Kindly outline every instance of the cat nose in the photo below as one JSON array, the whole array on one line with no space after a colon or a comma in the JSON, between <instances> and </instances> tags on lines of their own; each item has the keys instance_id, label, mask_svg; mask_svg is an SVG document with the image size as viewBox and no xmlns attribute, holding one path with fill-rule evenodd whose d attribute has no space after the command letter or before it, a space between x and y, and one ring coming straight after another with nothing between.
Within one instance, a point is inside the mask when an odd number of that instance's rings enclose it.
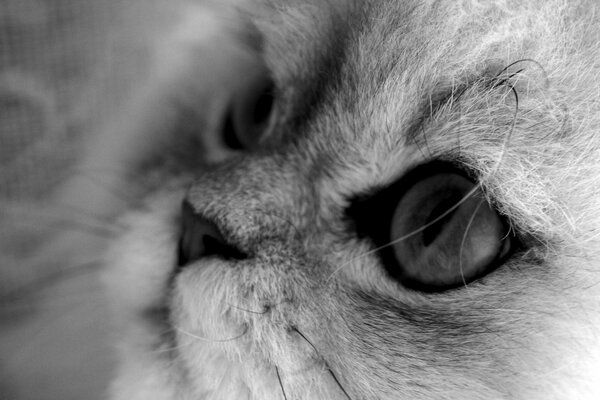
<instances>
[{"instance_id":1,"label":"cat nose","mask_svg":"<svg viewBox=\"0 0 600 400\"><path fill-rule=\"evenodd\" d=\"M214 256L226 259L235 259L239 260L247 257L244 253L227 242L219 230L217 225L195 211L192 205L185 199L182 204L181 221L181 230L178 251L178 259L177 264L179 269L204 257Z\"/></svg>"},{"instance_id":2,"label":"cat nose","mask_svg":"<svg viewBox=\"0 0 600 400\"><path fill-rule=\"evenodd\" d=\"M245 150L255 148L263 137L268 128L274 104L274 84L266 69L257 67L244 81L232 101L224 117L222 132L224 144L231 150Z\"/></svg>"}]
</instances>

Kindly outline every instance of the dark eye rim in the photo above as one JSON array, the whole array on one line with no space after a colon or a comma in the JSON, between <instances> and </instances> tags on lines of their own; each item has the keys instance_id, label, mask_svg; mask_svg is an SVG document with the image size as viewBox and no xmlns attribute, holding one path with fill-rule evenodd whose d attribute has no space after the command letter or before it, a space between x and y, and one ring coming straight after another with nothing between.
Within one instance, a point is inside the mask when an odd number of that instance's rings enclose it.
<instances>
[{"instance_id":1,"label":"dark eye rim","mask_svg":"<svg viewBox=\"0 0 600 400\"><path fill-rule=\"evenodd\" d=\"M434 285L423 283L409 277L402 273L402 267L397 260L392 246L386 246L389 242L389 224L400 200L417 182L438 174L457 174L475 183L474 175L456 163L444 160L433 160L425 164L418 165L406 173L403 177L389 185L375 188L364 194L357 196L350 200L350 205L346 210L346 217L351 228L360 239L369 239L377 250L378 255L388 275L406 288L421 292L429 293L442 292L453 289L464 287L463 283L444 285ZM521 241L510 228L508 220L502 214L496 213L510 234L506 239L511 241L510 245L511 249L506 255L499 257L487 266L484 271L468 278L465 283L471 283L480 279L489 274L501 266L517 252L522 249Z\"/></svg>"},{"instance_id":2,"label":"dark eye rim","mask_svg":"<svg viewBox=\"0 0 600 400\"><path fill-rule=\"evenodd\" d=\"M249 104L244 103L240 108L233 104L227 109L222 127L221 139L223 143L229 150L236 151L242 151L255 150L264 139L270 132L276 111L277 92L275 82L269 77L263 84L259 90L250 97Z\"/></svg>"}]
</instances>

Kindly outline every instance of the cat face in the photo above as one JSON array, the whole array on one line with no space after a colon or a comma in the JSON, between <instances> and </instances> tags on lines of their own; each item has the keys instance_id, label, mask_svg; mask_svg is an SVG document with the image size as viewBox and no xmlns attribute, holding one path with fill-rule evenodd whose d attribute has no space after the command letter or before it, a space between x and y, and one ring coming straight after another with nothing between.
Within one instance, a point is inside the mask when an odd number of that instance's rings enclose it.
<instances>
[{"instance_id":1,"label":"cat face","mask_svg":"<svg viewBox=\"0 0 600 400\"><path fill-rule=\"evenodd\" d=\"M144 183L143 202L119 219L128 228L111 247L107 285L121 332L121 363L112 388L112 399L455 399L595 398L600 392L596 377L600 369L598 294L599 118L597 21L592 20L596 4L476 2L302 2L254 3L252 11L239 13L207 6L184 11L173 33L158 45L156 66L128 112L102 140L124 140L135 159L111 146L96 159L123 164Z\"/></svg>"}]
</instances>

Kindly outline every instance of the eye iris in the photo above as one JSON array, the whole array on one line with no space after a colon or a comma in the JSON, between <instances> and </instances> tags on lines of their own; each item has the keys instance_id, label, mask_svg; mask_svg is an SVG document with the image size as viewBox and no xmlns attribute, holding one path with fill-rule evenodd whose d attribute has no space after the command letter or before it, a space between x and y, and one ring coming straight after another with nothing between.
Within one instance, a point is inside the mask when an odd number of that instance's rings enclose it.
<instances>
[{"instance_id":1,"label":"eye iris","mask_svg":"<svg viewBox=\"0 0 600 400\"><path fill-rule=\"evenodd\" d=\"M401 281L429 290L438 290L469 282L487 271L503 254L505 246L505 225L494 209L487 202L478 188L467 178L456 173L440 173L421 180L408 189L399 201L393 214L390 230L390 242L399 270L393 271L392 275L399 276Z\"/></svg>"},{"instance_id":2,"label":"eye iris","mask_svg":"<svg viewBox=\"0 0 600 400\"><path fill-rule=\"evenodd\" d=\"M508 223L487 200L480 187L473 182L462 169L443 161L435 160L416 168L397 181L373 194L352 199L346 213L358 238L369 238L377 249L377 253L383 266L390 277L408 288L428 292L439 292L467 284L489 273L506 261L519 244L518 238L510 234Z\"/></svg>"}]
</instances>

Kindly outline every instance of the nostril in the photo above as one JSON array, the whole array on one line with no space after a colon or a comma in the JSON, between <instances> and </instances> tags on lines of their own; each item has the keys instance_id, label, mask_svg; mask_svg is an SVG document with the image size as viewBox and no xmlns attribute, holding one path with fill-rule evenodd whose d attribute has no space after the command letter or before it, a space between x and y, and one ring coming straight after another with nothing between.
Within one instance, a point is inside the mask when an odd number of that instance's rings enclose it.
<instances>
[{"instance_id":1,"label":"nostril","mask_svg":"<svg viewBox=\"0 0 600 400\"><path fill-rule=\"evenodd\" d=\"M216 256L227 259L243 259L247 256L236 248L226 242L216 225L196 212L193 207L188 201L184 201L182 205L181 222L181 231L178 249L178 267L184 266L205 257L212 256Z\"/></svg>"},{"instance_id":2,"label":"nostril","mask_svg":"<svg viewBox=\"0 0 600 400\"><path fill-rule=\"evenodd\" d=\"M255 80L244 89L234 100L229 110L224 119L222 131L224 144L233 150L253 149L261 140L268 129L275 102L273 81L265 75L260 78Z\"/></svg>"}]
</instances>

